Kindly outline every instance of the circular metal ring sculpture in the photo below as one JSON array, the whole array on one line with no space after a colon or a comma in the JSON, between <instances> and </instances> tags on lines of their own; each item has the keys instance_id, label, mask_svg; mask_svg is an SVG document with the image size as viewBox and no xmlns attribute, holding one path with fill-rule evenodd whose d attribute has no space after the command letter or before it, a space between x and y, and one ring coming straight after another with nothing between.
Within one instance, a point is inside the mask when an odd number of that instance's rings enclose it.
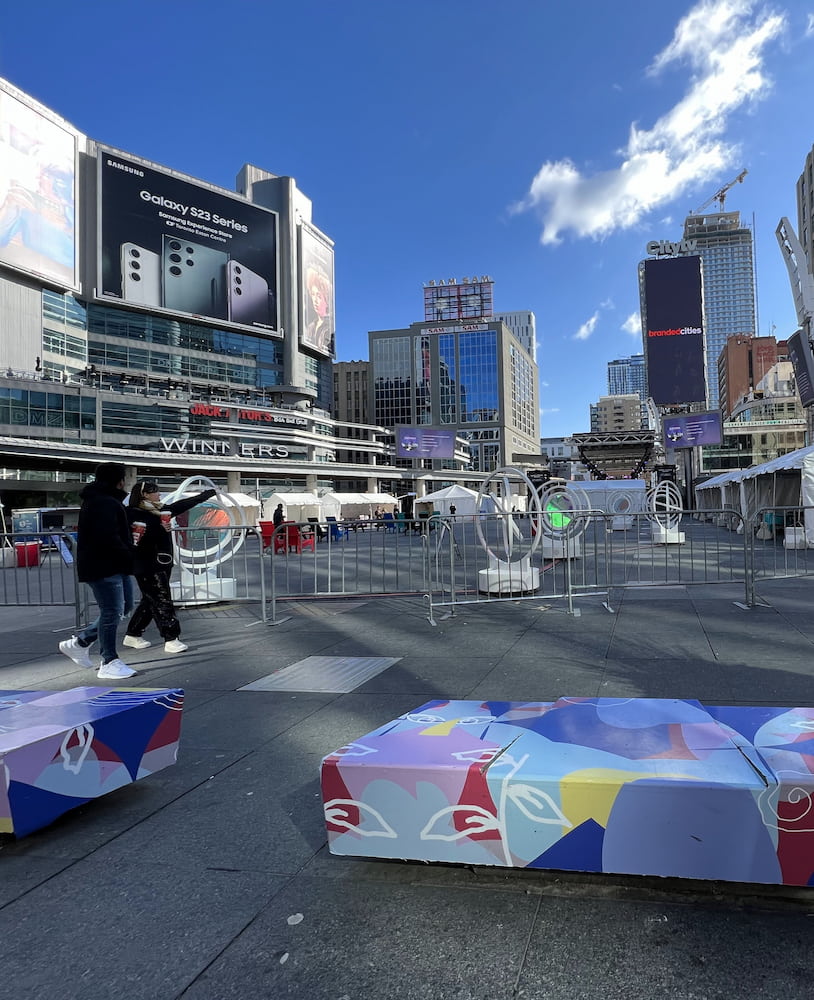
<instances>
[{"instance_id":1,"label":"circular metal ring sculpture","mask_svg":"<svg viewBox=\"0 0 814 1000\"><path fill-rule=\"evenodd\" d=\"M572 540L581 537L585 532L589 518L586 513L592 508L586 492L576 486L555 484L546 487L538 494L541 508L536 525L538 533L556 541Z\"/></svg>"},{"instance_id":2,"label":"circular metal ring sculpture","mask_svg":"<svg viewBox=\"0 0 814 1000\"><path fill-rule=\"evenodd\" d=\"M646 501L648 519L666 530L673 530L677 528L684 513L681 493L676 484L668 480L664 480L647 492Z\"/></svg>"},{"instance_id":3,"label":"circular metal ring sculpture","mask_svg":"<svg viewBox=\"0 0 814 1000\"><path fill-rule=\"evenodd\" d=\"M245 512L228 494L222 492L207 476L197 475L186 479L163 500L168 504L183 498L185 494L213 488L216 492L215 497L200 504L189 511L185 532L176 532L175 539L179 565L191 572L203 564L210 570L232 558L244 544L245 532L232 530L250 525Z\"/></svg>"},{"instance_id":4,"label":"circular metal ring sculpture","mask_svg":"<svg viewBox=\"0 0 814 1000\"><path fill-rule=\"evenodd\" d=\"M490 474L481 485L477 502L478 512L482 509L485 503L493 503L502 516L500 520L500 539L504 551L504 555L498 555L492 548L483 531L483 519L475 518L475 530L479 545L492 559L511 562L516 547L515 543L525 541L511 514L502 501L511 495L510 484L512 480L520 479L526 486L531 498L531 508L529 512L532 518L539 518L542 512L540 497L534 485L526 474L521 470L513 468L501 468ZM540 545L539 531L532 539L528 547L524 546L520 556L521 560L531 556ZM498 497L487 489L490 483L500 483L502 496Z\"/></svg>"}]
</instances>

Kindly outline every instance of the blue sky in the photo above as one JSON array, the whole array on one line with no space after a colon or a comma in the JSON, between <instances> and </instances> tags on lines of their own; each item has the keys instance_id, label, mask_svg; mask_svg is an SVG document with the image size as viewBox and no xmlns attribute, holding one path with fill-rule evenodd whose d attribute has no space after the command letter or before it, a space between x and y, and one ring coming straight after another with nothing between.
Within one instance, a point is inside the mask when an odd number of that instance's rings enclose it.
<instances>
[{"instance_id":1,"label":"blue sky","mask_svg":"<svg viewBox=\"0 0 814 1000\"><path fill-rule=\"evenodd\" d=\"M543 436L588 430L590 403L606 392L606 361L641 351L636 268L650 239L680 239L683 218L746 167L748 176L728 194L726 205L756 222L759 333L786 336L796 328L793 299L773 230L784 214L796 225L795 184L814 139L814 109L810 97L810 68L814 60L814 0L766 4L742 0L661 3L537 0L220 0L144 0L136 6L110 0L5 4L0 17L0 74L94 138L230 189L244 161L293 178L314 203L314 222L336 242L337 359L367 358L367 330L399 327L423 318L422 285L429 279L491 274L497 310L531 309L537 314Z\"/></svg>"}]
</instances>

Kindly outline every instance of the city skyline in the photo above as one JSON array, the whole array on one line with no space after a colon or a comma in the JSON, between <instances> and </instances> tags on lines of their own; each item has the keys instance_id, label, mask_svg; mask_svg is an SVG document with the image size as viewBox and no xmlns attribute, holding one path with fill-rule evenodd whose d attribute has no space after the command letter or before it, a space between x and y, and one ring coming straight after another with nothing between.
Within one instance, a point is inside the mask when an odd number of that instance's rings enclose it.
<instances>
[{"instance_id":1,"label":"city skyline","mask_svg":"<svg viewBox=\"0 0 814 1000\"><path fill-rule=\"evenodd\" d=\"M749 174L727 194L726 206L754 224L759 318L756 334L787 338L796 328L794 305L773 229L784 214L796 225L795 184L814 140L800 111L814 36L814 17L788 2L770 9L747 0L713 0L617 10L590 0L578 20L557 5L420 0L406 7L359 2L286 8L235 4L231 21L209 0L190 8L147 2L134 22L123 8L94 0L70 9L48 0L34 8L10 8L1 17L0 74L98 140L231 190L244 161L293 178L314 204L314 223L336 243L337 360L366 358L368 330L399 328L422 319L424 282L487 273L495 279L494 312L531 310L536 314L543 437L588 430L590 404L604 394L608 361L639 353L637 266L650 240L680 240L684 217L746 168ZM74 38L92 58L78 59ZM19 44L36 34L38 46Z\"/></svg>"}]
</instances>

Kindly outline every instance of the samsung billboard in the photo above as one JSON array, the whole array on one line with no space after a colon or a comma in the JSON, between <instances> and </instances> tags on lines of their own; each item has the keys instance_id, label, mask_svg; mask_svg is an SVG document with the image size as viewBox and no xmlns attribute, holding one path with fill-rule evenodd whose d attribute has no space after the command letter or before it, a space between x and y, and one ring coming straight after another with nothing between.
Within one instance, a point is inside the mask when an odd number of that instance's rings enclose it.
<instances>
[{"instance_id":1,"label":"samsung billboard","mask_svg":"<svg viewBox=\"0 0 814 1000\"><path fill-rule=\"evenodd\" d=\"M31 273L65 287L77 289L76 266L76 135L0 87L0 262L18 270Z\"/></svg>"},{"instance_id":2,"label":"samsung billboard","mask_svg":"<svg viewBox=\"0 0 814 1000\"><path fill-rule=\"evenodd\" d=\"M700 256L677 256L660 259L648 259L643 262L646 327L644 341L647 360L648 393L657 405L672 405L706 401L701 267Z\"/></svg>"},{"instance_id":3,"label":"samsung billboard","mask_svg":"<svg viewBox=\"0 0 814 1000\"><path fill-rule=\"evenodd\" d=\"M722 428L721 413L713 411L704 413L665 416L663 420L664 438L665 447L673 449L688 448L705 445L722 445Z\"/></svg>"},{"instance_id":4,"label":"samsung billboard","mask_svg":"<svg viewBox=\"0 0 814 1000\"><path fill-rule=\"evenodd\" d=\"M157 169L110 150L100 149L98 163L99 211L99 297L206 320L271 332L277 332L278 242L276 213Z\"/></svg>"},{"instance_id":5,"label":"samsung billboard","mask_svg":"<svg viewBox=\"0 0 814 1000\"><path fill-rule=\"evenodd\" d=\"M332 246L303 224L300 228L301 318L301 344L318 352L333 357L335 352L334 293L334 256Z\"/></svg>"}]
</instances>

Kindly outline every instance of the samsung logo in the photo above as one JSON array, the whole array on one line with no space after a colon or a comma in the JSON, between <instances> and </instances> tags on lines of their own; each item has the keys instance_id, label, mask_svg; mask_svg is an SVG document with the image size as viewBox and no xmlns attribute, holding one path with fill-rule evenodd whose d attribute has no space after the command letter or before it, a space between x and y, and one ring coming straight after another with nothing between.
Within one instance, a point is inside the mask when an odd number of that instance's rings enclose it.
<instances>
[{"instance_id":1,"label":"samsung logo","mask_svg":"<svg viewBox=\"0 0 814 1000\"><path fill-rule=\"evenodd\" d=\"M145 173L143 171L128 165L109 159L106 160L107 165L143 178Z\"/></svg>"}]
</instances>

